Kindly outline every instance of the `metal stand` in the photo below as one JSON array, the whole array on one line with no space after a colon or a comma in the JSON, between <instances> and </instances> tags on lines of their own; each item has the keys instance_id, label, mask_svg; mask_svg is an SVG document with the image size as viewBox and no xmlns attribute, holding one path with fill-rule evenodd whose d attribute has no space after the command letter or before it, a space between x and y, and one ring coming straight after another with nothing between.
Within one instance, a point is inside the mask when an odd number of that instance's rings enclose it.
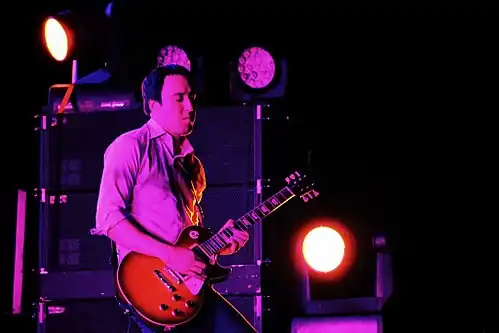
<instances>
[{"instance_id":1,"label":"metal stand","mask_svg":"<svg viewBox=\"0 0 499 333\"><path fill-rule=\"evenodd\" d=\"M22 190L18 190L17 207L16 232L15 245L14 270L13 286L12 313L19 316L22 312L23 274L24 258L24 250L25 236L26 216L27 193Z\"/></svg>"},{"instance_id":2,"label":"metal stand","mask_svg":"<svg viewBox=\"0 0 499 333\"><path fill-rule=\"evenodd\" d=\"M76 84L78 77L78 64L77 60L73 60L72 63L72 77L71 82L72 84Z\"/></svg>"}]
</instances>

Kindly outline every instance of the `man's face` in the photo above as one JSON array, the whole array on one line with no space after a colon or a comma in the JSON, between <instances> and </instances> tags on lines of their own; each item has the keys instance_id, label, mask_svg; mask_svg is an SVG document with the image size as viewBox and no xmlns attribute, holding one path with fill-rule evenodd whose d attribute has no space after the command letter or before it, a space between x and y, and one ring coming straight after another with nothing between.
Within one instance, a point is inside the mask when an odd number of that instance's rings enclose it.
<instances>
[{"instance_id":1,"label":"man's face","mask_svg":"<svg viewBox=\"0 0 499 333\"><path fill-rule=\"evenodd\" d=\"M191 89L186 78L181 75L170 75L165 78L162 90L162 102L150 101L151 117L155 120L167 131L174 136L184 136L190 134L193 128L195 117L195 110L193 105L194 99Z\"/></svg>"}]
</instances>

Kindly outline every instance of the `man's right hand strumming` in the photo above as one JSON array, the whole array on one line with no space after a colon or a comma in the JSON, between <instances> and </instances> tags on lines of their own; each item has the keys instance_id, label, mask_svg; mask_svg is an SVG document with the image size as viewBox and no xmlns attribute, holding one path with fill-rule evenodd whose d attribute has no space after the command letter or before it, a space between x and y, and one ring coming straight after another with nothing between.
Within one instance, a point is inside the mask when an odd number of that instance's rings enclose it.
<instances>
[{"instance_id":1,"label":"man's right hand strumming","mask_svg":"<svg viewBox=\"0 0 499 333\"><path fill-rule=\"evenodd\" d=\"M161 258L167 266L176 271L183 274L205 278L204 270L207 266L202 262L197 259L193 251L185 248L176 246L173 246L169 248L167 255L163 258Z\"/></svg>"},{"instance_id":2,"label":"man's right hand strumming","mask_svg":"<svg viewBox=\"0 0 499 333\"><path fill-rule=\"evenodd\" d=\"M178 246L174 246L160 242L153 238L143 233L127 220L124 220L109 231L109 237L122 246L137 252L156 257L162 260L168 266L179 273L194 276L204 277L204 270L206 266L203 262L198 261L194 254L191 250Z\"/></svg>"}]
</instances>

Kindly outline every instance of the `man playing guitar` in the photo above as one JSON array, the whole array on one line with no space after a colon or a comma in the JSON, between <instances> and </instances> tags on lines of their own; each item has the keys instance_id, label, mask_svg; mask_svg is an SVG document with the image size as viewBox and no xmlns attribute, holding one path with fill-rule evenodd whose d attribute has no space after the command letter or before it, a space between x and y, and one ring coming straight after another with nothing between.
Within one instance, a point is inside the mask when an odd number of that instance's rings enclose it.
<instances>
[{"instance_id":1,"label":"man playing guitar","mask_svg":"<svg viewBox=\"0 0 499 333\"><path fill-rule=\"evenodd\" d=\"M206 185L204 169L187 138L193 129L196 114L195 101L191 73L182 66L171 65L156 67L143 81L142 88L144 111L151 118L142 126L119 136L108 147L104 156L104 164L97 206L96 225L91 234L108 236L116 246L118 266L124 257L131 251L160 259L172 269L188 276L204 277L206 264L199 261L191 249L173 245L183 229L189 225L202 223L202 214L199 208L199 203ZM187 323L174 328L172 332L256 332L250 323L224 298L211 288L207 288L204 305L197 316ZM220 254L232 255L247 243L248 232L234 229L229 244ZM163 331L150 325L145 321L127 304L121 304L128 308L132 317L144 333ZM229 219L223 228L232 227L235 221Z\"/></svg>"}]
</instances>

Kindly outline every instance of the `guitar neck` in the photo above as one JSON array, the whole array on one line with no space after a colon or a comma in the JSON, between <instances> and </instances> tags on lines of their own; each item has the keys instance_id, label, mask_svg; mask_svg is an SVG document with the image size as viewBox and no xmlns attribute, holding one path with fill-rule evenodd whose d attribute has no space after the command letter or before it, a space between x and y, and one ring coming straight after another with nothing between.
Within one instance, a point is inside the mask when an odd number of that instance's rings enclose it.
<instances>
[{"instance_id":1,"label":"guitar neck","mask_svg":"<svg viewBox=\"0 0 499 333\"><path fill-rule=\"evenodd\" d=\"M294 197L296 195L287 187L285 187L278 192L234 222L235 229L246 231L264 218L270 215L285 203ZM204 251L210 255L218 254L221 250L227 246L230 238L234 235L232 228L225 228L214 235L204 242L199 245Z\"/></svg>"}]
</instances>

